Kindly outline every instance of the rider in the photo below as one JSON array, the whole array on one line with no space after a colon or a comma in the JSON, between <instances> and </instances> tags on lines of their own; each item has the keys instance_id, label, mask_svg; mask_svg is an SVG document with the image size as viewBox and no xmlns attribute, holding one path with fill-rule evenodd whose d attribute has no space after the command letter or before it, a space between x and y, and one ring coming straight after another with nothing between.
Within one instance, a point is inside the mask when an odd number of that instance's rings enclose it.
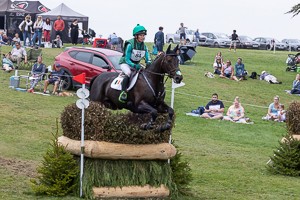
<instances>
[{"instance_id":1,"label":"rider","mask_svg":"<svg viewBox=\"0 0 300 200\"><path fill-rule=\"evenodd\" d=\"M147 46L144 44L145 36L146 34L147 36L147 30L142 26L138 24L137 25L133 30L133 36L135 37L129 40L125 41L124 49L124 53L122 57L121 58L119 63L122 70L125 75L123 80L122 83L122 91L119 97L119 101L123 103L127 102L127 88L129 80L129 78L131 74L131 68L138 70L141 68L140 62L142 58L145 58L146 64L146 66L150 64L152 62L151 61Z\"/></svg>"}]
</instances>

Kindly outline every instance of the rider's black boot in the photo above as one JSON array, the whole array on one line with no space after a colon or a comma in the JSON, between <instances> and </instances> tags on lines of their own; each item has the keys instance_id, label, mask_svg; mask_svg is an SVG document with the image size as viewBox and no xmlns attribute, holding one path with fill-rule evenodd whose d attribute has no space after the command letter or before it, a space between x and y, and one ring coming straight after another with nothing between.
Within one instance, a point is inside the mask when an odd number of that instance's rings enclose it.
<instances>
[{"instance_id":1,"label":"rider's black boot","mask_svg":"<svg viewBox=\"0 0 300 200\"><path fill-rule=\"evenodd\" d=\"M126 92L129 80L129 77L126 75L125 75L123 80L122 83L122 92L120 93L119 100L120 102L125 103L127 100L127 92Z\"/></svg>"}]
</instances>

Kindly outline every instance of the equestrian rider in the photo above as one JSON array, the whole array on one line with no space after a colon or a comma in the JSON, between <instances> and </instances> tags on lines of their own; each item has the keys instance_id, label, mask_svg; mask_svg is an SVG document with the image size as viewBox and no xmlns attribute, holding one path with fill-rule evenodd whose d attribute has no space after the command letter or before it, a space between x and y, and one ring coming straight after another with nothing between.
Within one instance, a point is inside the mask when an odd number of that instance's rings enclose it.
<instances>
[{"instance_id":1,"label":"equestrian rider","mask_svg":"<svg viewBox=\"0 0 300 200\"><path fill-rule=\"evenodd\" d=\"M142 26L138 24L137 25L133 30L133 36L135 37L129 40L125 41L124 49L124 53L122 57L121 58L119 63L123 73L125 74L124 78L122 82L122 91L119 97L119 101L123 103L127 102L127 90L130 74L131 76L131 68L135 68L133 69L138 70L141 68L140 62L142 58L144 58L147 66L152 63L151 62L151 61L147 46L144 44L145 36L146 34L147 36L147 30Z\"/></svg>"}]
</instances>

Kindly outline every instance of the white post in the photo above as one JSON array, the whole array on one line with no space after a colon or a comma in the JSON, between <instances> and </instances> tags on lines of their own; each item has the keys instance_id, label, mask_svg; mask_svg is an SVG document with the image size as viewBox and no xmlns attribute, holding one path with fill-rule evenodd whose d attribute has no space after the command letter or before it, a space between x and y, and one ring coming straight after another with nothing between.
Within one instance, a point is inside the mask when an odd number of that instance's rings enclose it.
<instances>
[{"instance_id":1,"label":"white post","mask_svg":"<svg viewBox=\"0 0 300 200\"><path fill-rule=\"evenodd\" d=\"M273 52L275 55L276 47L276 43L274 39L274 43L273 46L274 50Z\"/></svg>"},{"instance_id":2,"label":"white post","mask_svg":"<svg viewBox=\"0 0 300 200\"><path fill-rule=\"evenodd\" d=\"M82 189L83 185L82 182L83 184L83 179L84 163L84 107L82 108L82 112L81 129L81 155L80 172L80 197L83 197L83 193ZM85 84L82 84L82 89L84 90L85 88Z\"/></svg>"}]
</instances>

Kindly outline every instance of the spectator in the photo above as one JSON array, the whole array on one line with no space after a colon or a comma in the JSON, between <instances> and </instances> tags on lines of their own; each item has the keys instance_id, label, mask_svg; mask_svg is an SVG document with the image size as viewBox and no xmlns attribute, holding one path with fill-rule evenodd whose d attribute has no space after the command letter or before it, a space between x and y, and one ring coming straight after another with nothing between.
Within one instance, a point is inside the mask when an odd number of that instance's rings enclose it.
<instances>
[{"instance_id":1,"label":"spectator","mask_svg":"<svg viewBox=\"0 0 300 200\"><path fill-rule=\"evenodd\" d=\"M58 19L54 22L53 27L55 31L55 36L59 35L62 40L63 38L63 31L65 28L65 24L63 20L62 20L60 15L58 15L57 18Z\"/></svg>"},{"instance_id":2,"label":"spectator","mask_svg":"<svg viewBox=\"0 0 300 200\"><path fill-rule=\"evenodd\" d=\"M161 25L159 28L159 30L160 31L156 32L154 40L154 43L157 49L159 55L162 51L163 52L164 41L164 37L163 28Z\"/></svg>"},{"instance_id":3,"label":"spectator","mask_svg":"<svg viewBox=\"0 0 300 200\"><path fill-rule=\"evenodd\" d=\"M12 41L12 38L8 36L6 35L8 34L3 33L2 39L5 44L7 45L11 45Z\"/></svg>"},{"instance_id":4,"label":"spectator","mask_svg":"<svg viewBox=\"0 0 300 200\"><path fill-rule=\"evenodd\" d=\"M232 66L231 67L231 62L232 61L228 60L227 61L222 67L220 78L224 78L233 79L234 70Z\"/></svg>"},{"instance_id":5,"label":"spectator","mask_svg":"<svg viewBox=\"0 0 300 200\"><path fill-rule=\"evenodd\" d=\"M213 65L214 70L214 74L222 75L221 74L222 66L225 64L221 62L221 58L219 55L218 58L217 56Z\"/></svg>"},{"instance_id":6,"label":"spectator","mask_svg":"<svg viewBox=\"0 0 300 200\"><path fill-rule=\"evenodd\" d=\"M218 56L219 57L221 58L221 63L224 64L223 55L222 57L222 52L218 52L215 57L215 63Z\"/></svg>"},{"instance_id":7,"label":"spectator","mask_svg":"<svg viewBox=\"0 0 300 200\"><path fill-rule=\"evenodd\" d=\"M20 43L20 41L19 34L17 33L15 33L15 36L12 40L12 44L14 47L16 42Z\"/></svg>"},{"instance_id":8,"label":"spectator","mask_svg":"<svg viewBox=\"0 0 300 200\"><path fill-rule=\"evenodd\" d=\"M236 30L233 30L233 34L231 36L231 41L229 49L230 52L233 44L234 49L234 52L236 52L236 43L237 43L239 39L238 40L238 35L236 34Z\"/></svg>"},{"instance_id":9,"label":"spectator","mask_svg":"<svg viewBox=\"0 0 300 200\"><path fill-rule=\"evenodd\" d=\"M118 45L119 41L118 36L117 37L116 33L114 33L110 35L109 38L109 42L111 46L112 51L113 50L117 50Z\"/></svg>"},{"instance_id":10,"label":"spectator","mask_svg":"<svg viewBox=\"0 0 300 200\"><path fill-rule=\"evenodd\" d=\"M218 96L215 92L212 96L212 99L205 107L204 113L201 116L201 117L211 119L221 119L223 116L224 109L224 105L222 101L218 100Z\"/></svg>"},{"instance_id":11,"label":"spectator","mask_svg":"<svg viewBox=\"0 0 300 200\"><path fill-rule=\"evenodd\" d=\"M16 62L17 62L16 68L17 70L19 66L23 58L24 60L25 65L27 62L27 55L26 50L22 47L21 46L20 42L16 42L15 45L16 48L13 48L11 52L10 59L11 61Z\"/></svg>"},{"instance_id":12,"label":"spectator","mask_svg":"<svg viewBox=\"0 0 300 200\"><path fill-rule=\"evenodd\" d=\"M20 31L23 33L23 39L24 43L23 46L26 46L26 41L28 37L29 42L29 46L32 46L31 40L32 26L33 22L31 21L31 17L32 16L28 15L25 17L25 21L24 19L19 26Z\"/></svg>"},{"instance_id":13,"label":"spectator","mask_svg":"<svg viewBox=\"0 0 300 200\"><path fill-rule=\"evenodd\" d=\"M38 47L42 46L41 45L42 38L43 24L42 16L38 16L36 21L35 22L33 26L34 32L34 34L32 40L32 45L35 46L36 46L36 37L38 40Z\"/></svg>"},{"instance_id":14,"label":"spectator","mask_svg":"<svg viewBox=\"0 0 300 200\"><path fill-rule=\"evenodd\" d=\"M62 48L62 44L63 44L61 39L59 35L58 36L57 34L56 39L55 38L52 42L52 48Z\"/></svg>"},{"instance_id":15,"label":"spectator","mask_svg":"<svg viewBox=\"0 0 300 200\"><path fill-rule=\"evenodd\" d=\"M43 23L44 37L44 42L50 42L50 38L51 24L50 18L46 18L45 22Z\"/></svg>"},{"instance_id":16,"label":"spectator","mask_svg":"<svg viewBox=\"0 0 300 200\"><path fill-rule=\"evenodd\" d=\"M276 77L265 71L262 71L260 76L260 80L264 80L268 82L268 83L275 84L282 84L282 82L279 82Z\"/></svg>"},{"instance_id":17,"label":"spectator","mask_svg":"<svg viewBox=\"0 0 300 200\"><path fill-rule=\"evenodd\" d=\"M300 94L300 74L298 74L297 73L296 78L293 82L292 89L290 92L292 94Z\"/></svg>"},{"instance_id":18,"label":"spectator","mask_svg":"<svg viewBox=\"0 0 300 200\"><path fill-rule=\"evenodd\" d=\"M198 46L200 41L200 36L199 29L197 29L194 34L195 35L195 39L197 43Z\"/></svg>"},{"instance_id":19,"label":"spectator","mask_svg":"<svg viewBox=\"0 0 300 200\"><path fill-rule=\"evenodd\" d=\"M12 61L10 59L10 53L11 55L10 51L9 54L8 52L2 60L2 69L6 71L7 72L9 72L13 70L14 68Z\"/></svg>"},{"instance_id":20,"label":"spectator","mask_svg":"<svg viewBox=\"0 0 300 200\"><path fill-rule=\"evenodd\" d=\"M241 105L239 97L235 97L233 104L228 109L226 116L223 117L223 120L225 120L238 123L247 123L244 113L245 113L244 109Z\"/></svg>"},{"instance_id":21,"label":"spectator","mask_svg":"<svg viewBox=\"0 0 300 200\"><path fill-rule=\"evenodd\" d=\"M38 56L37 61L33 66L31 72L31 77L28 79L32 80L30 82L30 88L26 91L32 93L34 91L34 87L36 86L39 81L41 81L42 76L46 75L45 74L46 67L44 63L43 65L42 59L42 56Z\"/></svg>"},{"instance_id":22,"label":"spectator","mask_svg":"<svg viewBox=\"0 0 300 200\"><path fill-rule=\"evenodd\" d=\"M278 119L278 113L280 105L279 100L279 96L276 95L274 98L274 102L269 105L268 112L266 116L261 119L268 120L273 120Z\"/></svg>"},{"instance_id":23,"label":"spectator","mask_svg":"<svg viewBox=\"0 0 300 200\"><path fill-rule=\"evenodd\" d=\"M237 81L246 80L245 75L246 77L246 73L244 64L242 62L242 58L238 58L237 61L237 63L235 65L235 76L233 76L233 79Z\"/></svg>"},{"instance_id":24,"label":"spectator","mask_svg":"<svg viewBox=\"0 0 300 200\"><path fill-rule=\"evenodd\" d=\"M185 27L183 23L180 23L179 31L180 37L180 44L182 45L186 45L186 31L187 27Z\"/></svg>"},{"instance_id":25,"label":"spectator","mask_svg":"<svg viewBox=\"0 0 300 200\"><path fill-rule=\"evenodd\" d=\"M281 122L285 122L286 120L286 110L284 110L284 104L280 104L279 107L278 114L278 118L273 121L276 121Z\"/></svg>"},{"instance_id":26,"label":"spectator","mask_svg":"<svg viewBox=\"0 0 300 200\"><path fill-rule=\"evenodd\" d=\"M56 65L55 71L51 72L48 80L45 80L44 85L44 94L46 94L47 88L49 84L53 84L54 85L52 93L53 95L56 94L60 80L64 73L64 70L58 65Z\"/></svg>"},{"instance_id":27,"label":"spectator","mask_svg":"<svg viewBox=\"0 0 300 200\"><path fill-rule=\"evenodd\" d=\"M79 31L78 20L76 19L74 19L70 26L70 31L69 29L71 37L71 42L73 45L77 45L78 43L78 37Z\"/></svg>"},{"instance_id":28,"label":"spectator","mask_svg":"<svg viewBox=\"0 0 300 200\"><path fill-rule=\"evenodd\" d=\"M5 33L1 32L0 33L0 45L7 45L7 43L5 43L3 39L3 34Z\"/></svg>"}]
</instances>

